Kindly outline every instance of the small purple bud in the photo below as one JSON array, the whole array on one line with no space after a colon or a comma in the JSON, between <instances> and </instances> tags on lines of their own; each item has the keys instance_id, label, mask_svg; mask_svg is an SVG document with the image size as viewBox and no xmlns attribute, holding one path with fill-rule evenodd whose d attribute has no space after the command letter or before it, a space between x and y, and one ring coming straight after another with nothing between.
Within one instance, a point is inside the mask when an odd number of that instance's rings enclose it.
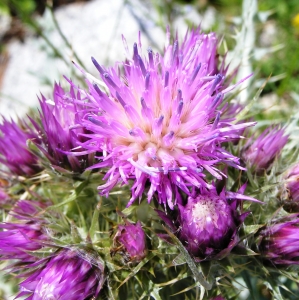
<instances>
[{"instance_id":1,"label":"small purple bud","mask_svg":"<svg viewBox=\"0 0 299 300\"><path fill-rule=\"evenodd\" d=\"M119 225L118 230L115 236L114 240L116 244L117 249L120 249L117 247L122 246L121 250L116 251L121 251L124 256L125 262L139 262L145 257L147 253L146 244L146 237L139 221L135 224L131 224L129 223L125 225Z\"/></svg>"},{"instance_id":2,"label":"small purple bud","mask_svg":"<svg viewBox=\"0 0 299 300\"><path fill-rule=\"evenodd\" d=\"M32 267L34 267L33 271L27 273L21 276L28 277L20 283L20 287L21 291L17 297L25 296L29 296L30 299L51 299L65 299L66 295L68 300L87 299L96 299L100 292L105 280L104 273L104 262L98 257L96 253L88 249L85 250L73 247L60 250L55 253L48 259L42 259L34 264Z\"/></svg>"},{"instance_id":3,"label":"small purple bud","mask_svg":"<svg viewBox=\"0 0 299 300\"><path fill-rule=\"evenodd\" d=\"M277 266L281 266L285 267L295 265L299 265L299 214L291 214L284 218L277 220L271 224L267 226L257 234L257 240L258 248L261 253L262 257Z\"/></svg>"},{"instance_id":4,"label":"small purple bud","mask_svg":"<svg viewBox=\"0 0 299 300\"><path fill-rule=\"evenodd\" d=\"M47 99L42 95L40 101L41 111L40 113L41 125L39 125L33 120L30 121L41 134L41 141L36 142L36 145L45 155L53 167L58 170L66 169L78 173L82 173L91 161L89 161L87 155L81 155L81 159L78 159L78 152L73 157L70 153L82 143L86 140L83 136L86 131L81 123L84 118L83 105L82 107L79 103L81 99L80 91L77 93L74 92L73 86L71 86L70 92L66 92L60 85L55 84L52 99ZM94 89L98 92L97 88Z\"/></svg>"},{"instance_id":5,"label":"small purple bud","mask_svg":"<svg viewBox=\"0 0 299 300\"><path fill-rule=\"evenodd\" d=\"M20 126L13 121L10 122L3 118L3 122L0 126L0 164L7 168L12 175L29 176L33 175L42 170L38 165L38 160L36 156L30 152L27 146L27 141L31 140L34 142L38 142L39 140L37 133L32 130L28 125L24 123Z\"/></svg>"},{"instance_id":6,"label":"small purple bud","mask_svg":"<svg viewBox=\"0 0 299 300\"><path fill-rule=\"evenodd\" d=\"M41 208L45 208L45 204L37 202L22 200L17 203L11 212L10 215L15 218L16 222L10 222L0 223L0 228L4 229L0 233L0 258L7 260L11 259L18 260L22 263L28 263L36 261L36 257L30 254L30 251L38 250L42 248L43 242L49 240L49 239L43 230L44 221L37 216L41 209Z\"/></svg>"},{"instance_id":7,"label":"small purple bud","mask_svg":"<svg viewBox=\"0 0 299 300\"><path fill-rule=\"evenodd\" d=\"M242 158L246 161L248 165L254 169L256 173L259 173L269 169L273 162L280 154L283 148L288 140L288 136L283 135L285 134L284 129L280 129L277 127L272 128L268 128L259 136L257 138L253 137L249 139L242 152Z\"/></svg>"}]
</instances>

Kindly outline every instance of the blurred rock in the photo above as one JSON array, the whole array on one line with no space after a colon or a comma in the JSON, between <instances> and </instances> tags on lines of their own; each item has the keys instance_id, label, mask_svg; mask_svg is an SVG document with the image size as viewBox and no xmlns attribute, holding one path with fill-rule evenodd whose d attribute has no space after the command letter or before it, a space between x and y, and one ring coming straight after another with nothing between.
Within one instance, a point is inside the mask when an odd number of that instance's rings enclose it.
<instances>
[{"instance_id":1,"label":"blurred rock","mask_svg":"<svg viewBox=\"0 0 299 300\"><path fill-rule=\"evenodd\" d=\"M259 37L260 46L263 47L269 47L274 45L275 39L277 35L277 30L276 25L274 21L270 21L266 22L263 28L263 30Z\"/></svg>"},{"instance_id":2,"label":"blurred rock","mask_svg":"<svg viewBox=\"0 0 299 300\"><path fill-rule=\"evenodd\" d=\"M161 17L149 1L132 0L128 1L120 0L113 0L113 7L110 1L93 0L88 2L71 4L57 8L54 13L61 30L71 45L71 50L65 43L54 24L50 11L46 10L42 17L37 17L44 34L54 47L63 55L65 62L55 56L53 51L41 37L37 37L32 34L26 37L23 44L17 40L12 40L7 44L8 64L2 80L0 104L0 113L8 117L24 116L30 107L37 107L37 95L43 93L47 98L51 95L53 83L58 80L64 84L63 75L74 79L75 74L83 78L79 71L73 67L72 60L77 61L74 56L74 50L90 74L98 76L96 69L91 62L90 57L94 56L98 62L107 66L116 61L121 61L126 57L121 35L124 34L131 54L134 41L138 43L138 34L140 30L144 56L146 54L146 50L149 45L155 50L162 51L165 39L165 35L162 29L157 25ZM190 5L183 9L178 7L179 13L174 22L175 29L179 29L179 38L183 37L187 29L187 20L196 26L201 24L202 28L207 29L212 25L215 12L207 9L207 16L201 16Z\"/></svg>"}]
</instances>

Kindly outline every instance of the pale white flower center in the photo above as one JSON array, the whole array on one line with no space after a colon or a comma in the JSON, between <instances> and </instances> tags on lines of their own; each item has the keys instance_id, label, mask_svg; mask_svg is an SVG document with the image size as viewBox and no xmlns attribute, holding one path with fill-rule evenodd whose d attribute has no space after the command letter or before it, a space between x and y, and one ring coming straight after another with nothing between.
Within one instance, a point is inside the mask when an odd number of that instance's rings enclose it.
<instances>
[{"instance_id":1,"label":"pale white flower center","mask_svg":"<svg viewBox=\"0 0 299 300\"><path fill-rule=\"evenodd\" d=\"M200 230L205 229L208 224L213 223L214 228L218 228L218 220L220 215L224 215L226 214L221 205L219 205L218 201L211 201L207 200L205 201L201 201L195 204L192 210L192 217L193 221Z\"/></svg>"}]
</instances>

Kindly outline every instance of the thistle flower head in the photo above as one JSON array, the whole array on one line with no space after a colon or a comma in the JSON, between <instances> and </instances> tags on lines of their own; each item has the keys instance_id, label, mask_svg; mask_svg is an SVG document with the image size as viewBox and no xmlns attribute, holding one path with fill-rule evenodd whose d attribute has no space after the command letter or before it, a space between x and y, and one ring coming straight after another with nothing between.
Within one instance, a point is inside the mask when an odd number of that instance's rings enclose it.
<instances>
[{"instance_id":1,"label":"thistle flower head","mask_svg":"<svg viewBox=\"0 0 299 300\"><path fill-rule=\"evenodd\" d=\"M89 299L95 299L99 294L104 282L104 266L101 261L83 250L73 249L64 249L57 252L52 256L50 258L44 259L32 265L36 269L32 272L27 274L27 279L20 283L20 292L18 297L27 296L27 299L55 299L66 300Z\"/></svg>"},{"instance_id":2,"label":"thistle flower head","mask_svg":"<svg viewBox=\"0 0 299 300\"><path fill-rule=\"evenodd\" d=\"M258 242L259 246L259 250L263 258L265 258L273 264L276 265L288 266L295 265L299 265L299 214L290 214L287 218L281 219L265 227L266 228L259 232Z\"/></svg>"},{"instance_id":3,"label":"thistle flower head","mask_svg":"<svg viewBox=\"0 0 299 300\"><path fill-rule=\"evenodd\" d=\"M41 110L40 115L42 126L40 127L33 119L32 122L41 134L43 145L37 145L42 151L56 169L62 168L77 172L82 172L88 165L87 156L81 156L80 161L76 156L67 154L69 152L74 149L76 150L79 146L80 139L79 135L84 132L80 124L80 114L76 100L81 98L80 92L76 93L72 87L71 88L69 94L59 85L55 83L53 94L53 99L47 99L42 95L41 100L39 98Z\"/></svg>"},{"instance_id":4,"label":"thistle flower head","mask_svg":"<svg viewBox=\"0 0 299 300\"><path fill-rule=\"evenodd\" d=\"M125 261L135 262L139 262L145 257L147 252L146 245L146 238L140 222L138 222L135 224L118 225L118 231L115 237L116 246L117 248L121 247L120 251L124 254Z\"/></svg>"},{"instance_id":5,"label":"thistle flower head","mask_svg":"<svg viewBox=\"0 0 299 300\"><path fill-rule=\"evenodd\" d=\"M0 126L0 162L3 166L7 168L10 174L14 175L25 176L29 176L35 174L40 171L40 167L37 165L38 161L36 156L30 152L27 146L27 140L32 139L32 140L37 139L37 135L25 123L21 124L21 128L15 121L9 121L3 118L3 122Z\"/></svg>"},{"instance_id":6,"label":"thistle flower head","mask_svg":"<svg viewBox=\"0 0 299 300\"><path fill-rule=\"evenodd\" d=\"M107 194L118 182L127 184L129 180L133 180L132 193L128 206L137 198L141 199L146 186L150 183L147 196L149 202L156 193L159 202L172 208L180 198L179 189L188 194L191 186L199 187L208 185L205 180L204 170L221 179L221 173L216 166L221 163L239 168L239 160L221 147L222 143L230 141L238 137L237 131L254 123L234 125L223 119L219 107L224 102L224 96L231 88L227 88L224 83L226 70L222 65L218 71L216 57L217 39L214 33L203 34L193 29L180 45L177 40L167 45L164 55L154 54L152 50L148 50L148 57L143 59L140 51L141 45L133 44L133 58L124 62L121 66L125 74L119 75L119 65L115 68L106 69L93 59L94 64L107 88L107 92L103 92L96 84L89 83L90 90L89 99L89 110L83 124L92 133L87 136L91 139L82 145L90 152L98 151L104 153L94 168L109 168L104 179L106 183L98 188L102 194Z\"/></svg>"},{"instance_id":7,"label":"thistle flower head","mask_svg":"<svg viewBox=\"0 0 299 300\"><path fill-rule=\"evenodd\" d=\"M224 188L219 195L214 186L211 190L203 189L198 193L189 198L185 206L178 204L178 212L167 214L161 211L157 211L159 216L177 236L191 255L198 261L214 259L221 259L229 254L232 249L239 243L238 230L249 213L248 211L240 215L238 207L241 200L257 201L256 199L243 195L246 186L244 184L237 193L225 191Z\"/></svg>"},{"instance_id":8,"label":"thistle flower head","mask_svg":"<svg viewBox=\"0 0 299 300\"><path fill-rule=\"evenodd\" d=\"M30 254L30 251L34 251L39 249L43 246L42 242L48 240L47 235L43 231L43 221L36 216L40 209L37 207L43 205L40 203L33 203L30 201L23 200L18 202L10 214L17 221L11 222L0 223L0 228L4 230L0 232L0 259L4 260L13 259L19 260L23 263L27 263L35 261L36 258Z\"/></svg>"},{"instance_id":9,"label":"thistle flower head","mask_svg":"<svg viewBox=\"0 0 299 300\"><path fill-rule=\"evenodd\" d=\"M240 216L237 211L237 201L231 201L227 199L224 190L218 195L215 189L208 191L204 191L195 197L189 197L186 206L179 205L179 218L178 222L180 230L178 234L180 240L182 241L189 253L196 257L206 260L212 258L218 258L231 251L238 241L237 230L239 226L248 214L248 212Z\"/></svg>"},{"instance_id":10,"label":"thistle flower head","mask_svg":"<svg viewBox=\"0 0 299 300\"><path fill-rule=\"evenodd\" d=\"M283 135L285 134L284 129L279 129L278 127L266 129L260 136L251 138L245 146L242 155L243 159L247 162L248 165L252 166L257 173L269 169L276 157L280 155L282 149L288 141L288 136Z\"/></svg>"}]
</instances>

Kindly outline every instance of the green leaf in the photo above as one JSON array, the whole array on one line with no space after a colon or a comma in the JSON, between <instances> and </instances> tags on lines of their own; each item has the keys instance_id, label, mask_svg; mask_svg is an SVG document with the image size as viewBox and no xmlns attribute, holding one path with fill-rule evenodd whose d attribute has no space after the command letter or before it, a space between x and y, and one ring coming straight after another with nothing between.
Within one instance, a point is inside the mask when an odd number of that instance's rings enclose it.
<instances>
[{"instance_id":1,"label":"green leaf","mask_svg":"<svg viewBox=\"0 0 299 300\"><path fill-rule=\"evenodd\" d=\"M175 235L171 232L164 226L163 225L164 228L177 245L177 246L181 253L184 257L190 269L198 282L199 283L207 290L211 290L213 286L213 284L207 282L204 277L202 273L198 271L198 269L194 261L190 256L188 252L183 245Z\"/></svg>"},{"instance_id":2,"label":"green leaf","mask_svg":"<svg viewBox=\"0 0 299 300\"><path fill-rule=\"evenodd\" d=\"M102 200L102 198L100 198L100 200L97 205L94 211L92 219L91 224L89 231L89 233L91 240L93 240L97 231L99 231L99 216Z\"/></svg>"},{"instance_id":3,"label":"green leaf","mask_svg":"<svg viewBox=\"0 0 299 300\"><path fill-rule=\"evenodd\" d=\"M127 277L126 275L126 279L118 286L118 289L129 280L136 275L145 264L149 261L155 257L155 254L152 253L149 255L138 264L131 272Z\"/></svg>"},{"instance_id":4,"label":"green leaf","mask_svg":"<svg viewBox=\"0 0 299 300\"><path fill-rule=\"evenodd\" d=\"M244 231L246 236L254 234L261 228L266 225L262 224L258 224L256 225L250 225L244 226Z\"/></svg>"}]
</instances>

